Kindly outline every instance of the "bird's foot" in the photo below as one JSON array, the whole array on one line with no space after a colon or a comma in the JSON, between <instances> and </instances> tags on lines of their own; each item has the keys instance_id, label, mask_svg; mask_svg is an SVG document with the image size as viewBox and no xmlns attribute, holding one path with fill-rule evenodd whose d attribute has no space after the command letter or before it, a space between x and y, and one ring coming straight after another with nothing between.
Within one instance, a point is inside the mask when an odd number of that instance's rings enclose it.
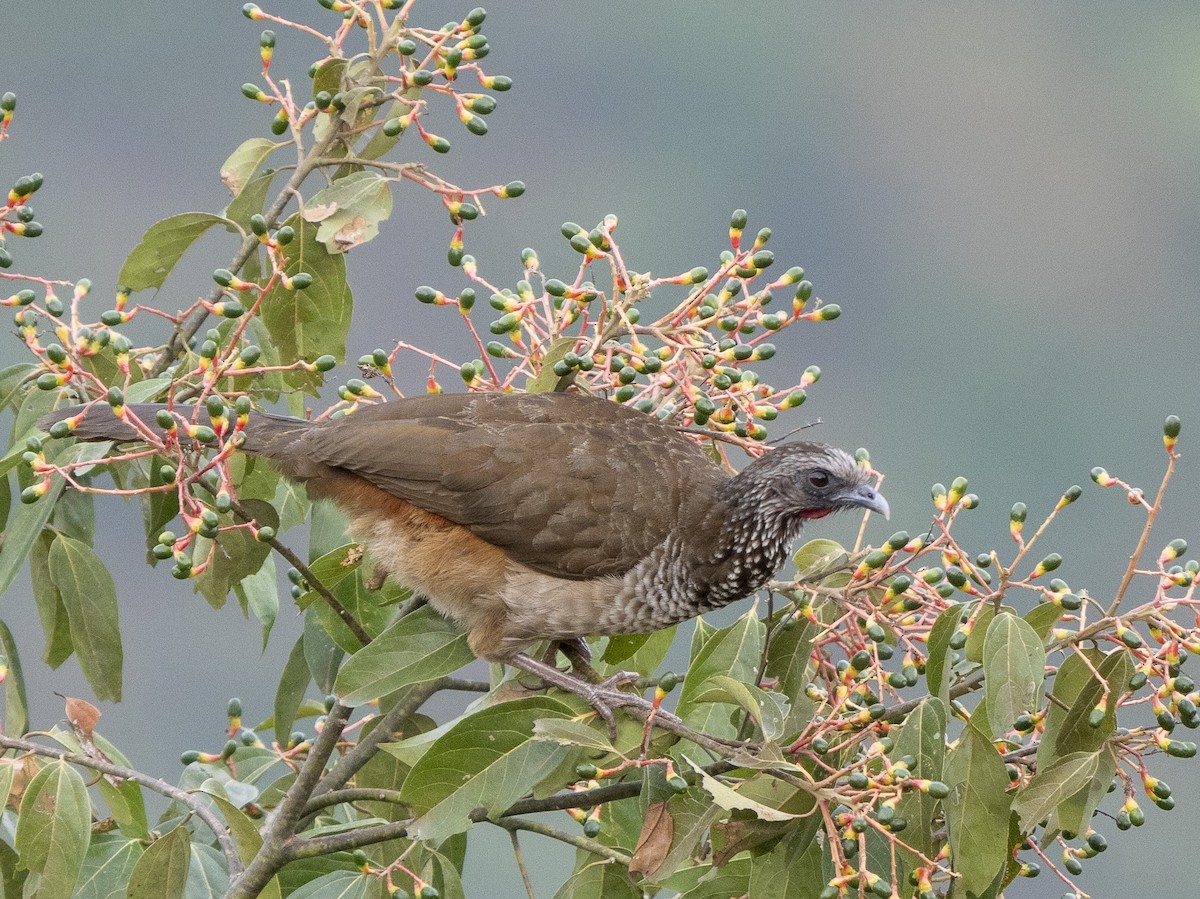
<instances>
[{"instance_id":1,"label":"bird's foot","mask_svg":"<svg viewBox=\"0 0 1200 899\"><path fill-rule=\"evenodd\" d=\"M603 680L591 669L598 682L590 682L574 674L562 671L555 666L522 653L509 660L513 666L537 676L544 682L581 697L592 707L606 724L610 738L614 743L616 739L616 724L614 710L620 708L628 709L637 717L644 719L656 711L654 705L639 694L628 692L621 688L637 682L637 674L621 672Z\"/></svg>"}]
</instances>

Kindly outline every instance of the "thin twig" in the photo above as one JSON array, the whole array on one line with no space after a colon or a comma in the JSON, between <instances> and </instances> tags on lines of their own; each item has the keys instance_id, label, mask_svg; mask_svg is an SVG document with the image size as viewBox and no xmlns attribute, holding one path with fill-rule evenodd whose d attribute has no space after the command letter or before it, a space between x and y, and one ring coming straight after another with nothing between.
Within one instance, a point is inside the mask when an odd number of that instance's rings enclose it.
<instances>
[{"instance_id":1,"label":"thin twig","mask_svg":"<svg viewBox=\"0 0 1200 899\"><path fill-rule=\"evenodd\" d=\"M525 864L519 842L518 830L513 827L509 832L514 854L528 898L529 899L536 899L532 884Z\"/></svg>"},{"instance_id":2,"label":"thin twig","mask_svg":"<svg viewBox=\"0 0 1200 899\"><path fill-rule=\"evenodd\" d=\"M314 575L309 567L287 546L273 535L265 541L294 568L298 571L311 588L316 591L364 647L372 641L371 636L329 589ZM243 521L250 522L254 517L238 502L234 500L232 508Z\"/></svg>"},{"instance_id":3,"label":"thin twig","mask_svg":"<svg viewBox=\"0 0 1200 899\"><path fill-rule=\"evenodd\" d=\"M1123 578L1114 600L1105 617L1111 617L1115 614L1118 607L1135 574L1137 563L1145 547L1152 527L1161 508L1165 492L1173 473L1178 456L1174 451L1168 451L1168 464L1154 502L1148 512L1146 522L1137 545L1130 559Z\"/></svg>"},{"instance_id":4,"label":"thin twig","mask_svg":"<svg viewBox=\"0 0 1200 899\"><path fill-rule=\"evenodd\" d=\"M511 832L519 830L540 834L571 845L623 865L628 865L631 857L622 851L605 845L582 835L569 833L544 823L516 817L502 817L490 822Z\"/></svg>"},{"instance_id":5,"label":"thin twig","mask_svg":"<svg viewBox=\"0 0 1200 899\"><path fill-rule=\"evenodd\" d=\"M0 734L0 746L7 750L18 750L40 756L58 759L65 762L94 770L109 776L137 784L184 805L213 831L225 857L231 878L239 876L244 869L235 844L226 826L212 810L196 795L167 783L163 780L114 763Z\"/></svg>"},{"instance_id":6,"label":"thin twig","mask_svg":"<svg viewBox=\"0 0 1200 899\"><path fill-rule=\"evenodd\" d=\"M379 744L395 739L399 734L400 726L408 719L435 693L443 688L444 679L439 679L416 685L403 701L399 702L383 715L371 732L362 737L356 745L340 759L314 789L311 798L316 798L343 787L374 755ZM306 810L305 817L312 813Z\"/></svg>"},{"instance_id":7,"label":"thin twig","mask_svg":"<svg viewBox=\"0 0 1200 899\"><path fill-rule=\"evenodd\" d=\"M304 815L309 816L324 808L344 803L367 802L383 802L401 805L407 804L401 797L401 791L383 788L356 787L325 792L317 796L310 798L304 809Z\"/></svg>"}]
</instances>

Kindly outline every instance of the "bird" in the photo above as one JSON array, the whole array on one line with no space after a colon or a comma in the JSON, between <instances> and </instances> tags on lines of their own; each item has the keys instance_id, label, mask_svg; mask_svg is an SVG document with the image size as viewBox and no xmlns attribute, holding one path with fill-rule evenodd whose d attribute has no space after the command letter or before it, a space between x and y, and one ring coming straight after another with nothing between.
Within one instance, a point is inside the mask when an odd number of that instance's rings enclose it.
<instances>
[{"instance_id":1,"label":"bird","mask_svg":"<svg viewBox=\"0 0 1200 899\"><path fill-rule=\"evenodd\" d=\"M782 567L805 522L845 509L866 509L888 517L888 504L852 454L813 441L781 444L732 475L681 429L605 397L577 393L515 394L477 392L432 394L361 407L348 414L314 421L255 411L241 432L241 451L271 460L286 480L305 485L311 498L331 500L347 516L350 536L363 543L375 565L467 630L469 648L481 659L514 665L597 703L624 703L611 684L580 692L574 678L526 654L532 644L546 639L579 660L583 638L652 632L729 604L758 590ZM162 432L155 419L162 405L130 404L120 418L102 401L79 416L80 406L50 414L41 425L69 419L77 440L142 441L146 429ZM145 425L140 432L128 422L131 415ZM194 408L180 405L174 412L190 416Z\"/></svg>"}]
</instances>

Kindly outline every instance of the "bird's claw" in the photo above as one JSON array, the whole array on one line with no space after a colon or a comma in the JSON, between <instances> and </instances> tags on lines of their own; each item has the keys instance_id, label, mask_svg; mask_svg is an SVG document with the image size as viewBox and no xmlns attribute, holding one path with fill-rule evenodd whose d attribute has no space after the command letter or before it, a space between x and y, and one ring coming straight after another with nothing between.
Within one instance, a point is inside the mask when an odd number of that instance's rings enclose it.
<instances>
[{"instance_id":1,"label":"bird's claw","mask_svg":"<svg viewBox=\"0 0 1200 899\"><path fill-rule=\"evenodd\" d=\"M628 692L620 688L637 682L638 676L630 672L619 672L597 684L583 684L584 688L578 693L596 712L605 723L610 741L615 745L617 740L617 727L613 711L617 708L636 708L644 712L647 716L654 712L653 704L639 694Z\"/></svg>"},{"instance_id":2,"label":"bird's claw","mask_svg":"<svg viewBox=\"0 0 1200 899\"><path fill-rule=\"evenodd\" d=\"M597 683L588 682L582 678L524 654L520 654L511 660L511 665L539 677L545 684L555 686L581 697L591 706L605 723L610 740L615 743L617 736L616 721L613 713L616 708L638 709L638 717L646 717L654 712L654 705L639 694L620 689L636 682L639 676L629 672L619 672Z\"/></svg>"}]
</instances>

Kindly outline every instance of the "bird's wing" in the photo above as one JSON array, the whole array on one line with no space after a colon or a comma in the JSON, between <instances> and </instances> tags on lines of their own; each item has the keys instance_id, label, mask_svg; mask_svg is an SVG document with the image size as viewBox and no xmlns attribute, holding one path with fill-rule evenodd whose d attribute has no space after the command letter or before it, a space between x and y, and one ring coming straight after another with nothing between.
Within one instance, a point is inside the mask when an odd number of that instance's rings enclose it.
<instances>
[{"instance_id":1,"label":"bird's wing","mask_svg":"<svg viewBox=\"0 0 1200 899\"><path fill-rule=\"evenodd\" d=\"M584 397L519 397L476 394L417 398L364 410L306 431L295 448L315 461L356 474L385 491L461 525L523 564L558 577L577 579L623 574L664 540L697 495L711 490L725 476L693 442L642 414L611 403Z\"/></svg>"}]
</instances>

